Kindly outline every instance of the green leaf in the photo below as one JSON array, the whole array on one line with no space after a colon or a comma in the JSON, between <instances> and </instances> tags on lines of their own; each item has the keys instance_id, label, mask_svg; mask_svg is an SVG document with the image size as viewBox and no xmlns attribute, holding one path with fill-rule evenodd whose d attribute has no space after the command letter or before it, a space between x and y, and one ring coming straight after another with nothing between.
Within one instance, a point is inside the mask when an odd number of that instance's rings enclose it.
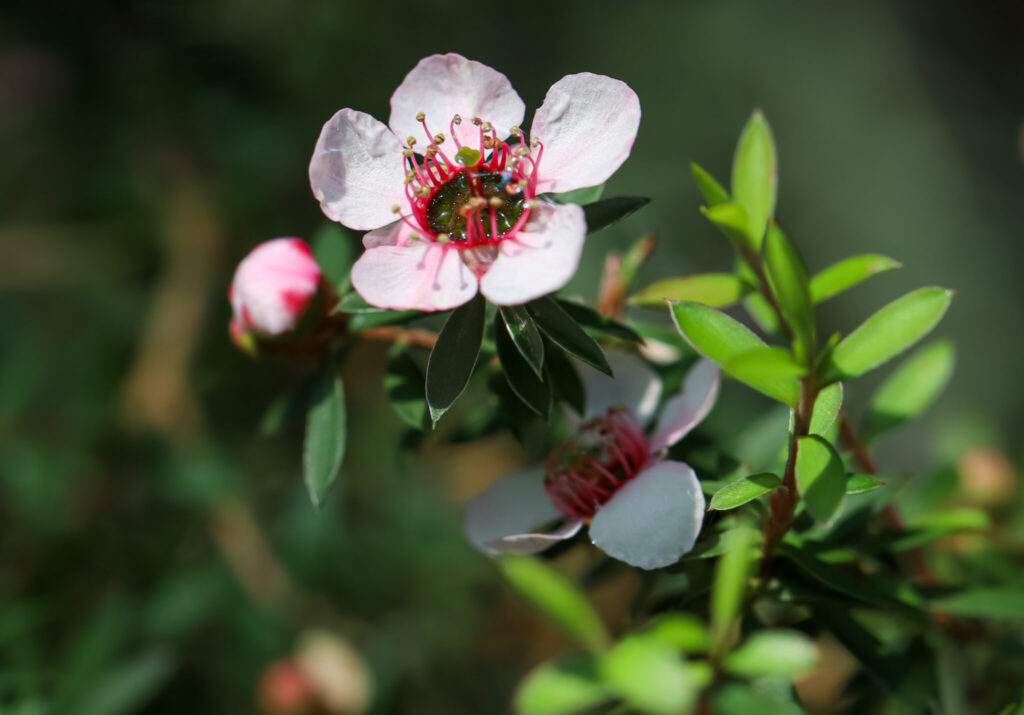
<instances>
[{"instance_id":1,"label":"green leaf","mask_svg":"<svg viewBox=\"0 0 1024 715\"><path fill-rule=\"evenodd\" d=\"M856 495L870 492L884 485L884 483L872 475L866 474L850 474L847 479L845 493L848 495Z\"/></svg>"},{"instance_id":2,"label":"green leaf","mask_svg":"<svg viewBox=\"0 0 1024 715\"><path fill-rule=\"evenodd\" d=\"M957 616L986 619L1024 619L1024 589L1008 587L981 587L962 591L951 595L931 600L931 610Z\"/></svg>"},{"instance_id":3,"label":"green leaf","mask_svg":"<svg viewBox=\"0 0 1024 715\"><path fill-rule=\"evenodd\" d=\"M495 316L495 337L497 353L507 382L510 388L523 403L543 418L547 420L552 400L552 389L550 381L543 381L527 362L510 335L510 330L507 330L501 316ZM537 337L541 342L541 351L543 354L543 343L538 332ZM527 319L532 323L532 319L527 315Z\"/></svg>"},{"instance_id":4,"label":"green leaf","mask_svg":"<svg viewBox=\"0 0 1024 715\"><path fill-rule=\"evenodd\" d=\"M784 541L777 548L778 553L792 563L798 570L831 590L872 605L887 609L897 608L904 612L911 612L908 607L878 591L869 580L856 576L846 569L820 560L804 549L796 547Z\"/></svg>"},{"instance_id":5,"label":"green leaf","mask_svg":"<svg viewBox=\"0 0 1024 715\"><path fill-rule=\"evenodd\" d=\"M393 409L406 424L415 429L423 431L429 428L429 414L425 399L424 380L424 371L414 358L410 348L396 344L390 349L383 384Z\"/></svg>"},{"instance_id":6,"label":"green leaf","mask_svg":"<svg viewBox=\"0 0 1024 715\"><path fill-rule=\"evenodd\" d=\"M842 383L835 383L820 390L815 400L809 427L809 433L824 436L831 428L835 422L842 406L843 398L843 388Z\"/></svg>"},{"instance_id":7,"label":"green leaf","mask_svg":"<svg viewBox=\"0 0 1024 715\"><path fill-rule=\"evenodd\" d=\"M658 616L645 627L642 632L645 638L661 641L680 651L687 653L704 653L710 648L710 635L706 627L695 615L684 612L670 612Z\"/></svg>"},{"instance_id":8,"label":"green leaf","mask_svg":"<svg viewBox=\"0 0 1024 715\"><path fill-rule=\"evenodd\" d=\"M953 293L945 288L930 287L919 289L901 297L885 306L870 317L837 345L831 356L831 367L827 375L828 380L851 376L858 376L878 366L904 351L931 331L948 309Z\"/></svg>"},{"instance_id":9,"label":"green leaf","mask_svg":"<svg viewBox=\"0 0 1024 715\"><path fill-rule=\"evenodd\" d=\"M350 284L349 273L354 261L353 241L346 232L336 223L331 222L322 224L312 236L310 243L314 256L323 273L334 286L338 293L342 294L348 290Z\"/></svg>"},{"instance_id":10,"label":"green leaf","mask_svg":"<svg viewBox=\"0 0 1024 715\"><path fill-rule=\"evenodd\" d=\"M631 215L650 202L650 198L638 197L613 197L591 203L583 207L584 211L588 234L593 234Z\"/></svg>"},{"instance_id":11,"label":"green leaf","mask_svg":"<svg viewBox=\"0 0 1024 715\"><path fill-rule=\"evenodd\" d=\"M344 393L342 381L333 362L328 359L322 369L321 374L311 394L307 414L303 454L304 479L312 503L318 507L337 478L342 463L346 445L346 414Z\"/></svg>"},{"instance_id":12,"label":"green leaf","mask_svg":"<svg viewBox=\"0 0 1024 715\"><path fill-rule=\"evenodd\" d=\"M717 180L713 178L710 174L696 163L690 162L691 171L706 205L710 207L725 203L729 203L731 199L728 193Z\"/></svg>"},{"instance_id":13,"label":"green leaf","mask_svg":"<svg viewBox=\"0 0 1024 715\"><path fill-rule=\"evenodd\" d=\"M753 547L756 542L757 534L752 528L740 526L729 530L721 535L721 544L724 551L716 566L710 604L710 608L714 648L716 652L723 653L727 647L729 634L733 623L739 614L750 574L757 555Z\"/></svg>"},{"instance_id":14,"label":"green leaf","mask_svg":"<svg viewBox=\"0 0 1024 715\"><path fill-rule=\"evenodd\" d=\"M743 305L747 312L754 320L760 329L766 334L775 335L781 334L781 326L777 316L770 303L766 300L764 296L758 293L751 293L743 298Z\"/></svg>"},{"instance_id":15,"label":"green leaf","mask_svg":"<svg viewBox=\"0 0 1024 715\"><path fill-rule=\"evenodd\" d=\"M562 204L571 204L585 205L593 203L600 199L605 187L604 183L596 186L582 188L567 192L552 194L549 196L555 201Z\"/></svg>"},{"instance_id":16,"label":"green leaf","mask_svg":"<svg viewBox=\"0 0 1024 715\"><path fill-rule=\"evenodd\" d=\"M702 214L710 220L735 246L751 246L751 240L748 233L749 227L749 221L746 211L740 206L734 203L726 203L700 209Z\"/></svg>"},{"instance_id":17,"label":"green leaf","mask_svg":"<svg viewBox=\"0 0 1024 715\"><path fill-rule=\"evenodd\" d=\"M454 310L443 327L428 360L426 374L426 396L432 422L436 423L464 391L471 377L478 357L483 336L486 303L479 294L470 301Z\"/></svg>"},{"instance_id":18,"label":"green leaf","mask_svg":"<svg viewBox=\"0 0 1024 715\"><path fill-rule=\"evenodd\" d=\"M542 377L544 350L543 340L535 322L523 306L500 306L499 310L504 326L516 348L538 378Z\"/></svg>"},{"instance_id":19,"label":"green leaf","mask_svg":"<svg viewBox=\"0 0 1024 715\"><path fill-rule=\"evenodd\" d=\"M611 650L602 656L600 663L600 671L607 687L620 697L630 706L645 713L671 715L688 711L696 698L696 688L676 648L660 640L647 637L643 634L632 634L627 636Z\"/></svg>"},{"instance_id":20,"label":"green leaf","mask_svg":"<svg viewBox=\"0 0 1024 715\"><path fill-rule=\"evenodd\" d=\"M807 715L794 699L792 686L787 682L779 679L761 679L746 683L730 682L715 690L712 697L714 715L750 715L754 712L758 715Z\"/></svg>"},{"instance_id":21,"label":"green leaf","mask_svg":"<svg viewBox=\"0 0 1024 715\"><path fill-rule=\"evenodd\" d=\"M739 354L724 365L723 370L736 379L771 397L791 406L795 405L799 399L800 389L798 378L806 374L808 370L795 362L792 355L785 348L764 346Z\"/></svg>"},{"instance_id":22,"label":"green leaf","mask_svg":"<svg viewBox=\"0 0 1024 715\"><path fill-rule=\"evenodd\" d=\"M385 309L370 305L357 292L351 292L342 296L332 311L335 313L358 314L364 314L362 313L372 314L392 312Z\"/></svg>"},{"instance_id":23,"label":"green leaf","mask_svg":"<svg viewBox=\"0 0 1024 715\"><path fill-rule=\"evenodd\" d=\"M845 493L846 485L846 472L841 458L830 443L817 434L798 438L798 442L795 469L797 484L808 512L818 521L825 522L831 518L840 504Z\"/></svg>"},{"instance_id":24,"label":"green leaf","mask_svg":"<svg viewBox=\"0 0 1024 715\"><path fill-rule=\"evenodd\" d=\"M605 650L609 642L609 637L601 620L579 589L561 573L538 559L529 556L507 555L498 559L498 565L512 586L539 610L573 637L583 646L593 651Z\"/></svg>"},{"instance_id":25,"label":"green leaf","mask_svg":"<svg viewBox=\"0 0 1024 715\"><path fill-rule=\"evenodd\" d=\"M743 128L734 156L732 170L732 192L735 202L744 208L748 217L748 233L755 248L759 250L768 222L775 210L777 185L777 158L773 136L767 121L760 110L756 110Z\"/></svg>"},{"instance_id":26,"label":"green leaf","mask_svg":"<svg viewBox=\"0 0 1024 715\"><path fill-rule=\"evenodd\" d=\"M618 321L599 313L588 306L573 301L558 299L557 302L565 311L574 320L580 325L593 330L613 337L632 342L642 343L643 339L638 333L628 326Z\"/></svg>"},{"instance_id":27,"label":"green leaf","mask_svg":"<svg viewBox=\"0 0 1024 715\"><path fill-rule=\"evenodd\" d=\"M727 484L718 490L711 499L710 510L727 510L736 508L776 489L782 485L782 481L776 475L768 473L759 473Z\"/></svg>"},{"instance_id":28,"label":"green leaf","mask_svg":"<svg viewBox=\"0 0 1024 715\"><path fill-rule=\"evenodd\" d=\"M939 340L922 347L907 359L877 390L871 400L868 419L872 436L894 428L920 415L935 401L945 388L952 376L955 364L955 348L949 340Z\"/></svg>"},{"instance_id":29,"label":"green leaf","mask_svg":"<svg viewBox=\"0 0 1024 715\"><path fill-rule=\"evenodd\" d=\"M607 375L614 376L600 347L550 295L526 303L527 309L545 335L559 347Z\"/></svg>"},{"instance_id":30,"label":"green leaf","mask_svg":"<svg viewBox=\"0 0 1024 715\"><path fill-rule=\"evenodd\" d=\"M808 284L808 277L802 261L790 241L775 223L771 222L768 226L764 249L764 267L770 288L786 321L794 333L797 357L800 362L807 362L814 352L816 345L814 314Z\"/></svg>"},{"instance_id":31,"label":"green leaf","mask_svg":"<svg viewBox=\"0 0 1024 715\"><path fill-rule=\"evenodd\" d=\"M714 307L724 307L734 304L746 293L746 287L736 275L728 273L710 273L664 279L648 286L629 298L628 303L632 305L663 308L665 300L685 300L698 302Z\"/></svg>"},{"instance_id":32,"label":"green leaf","mask_svg":"<svg viewBox=\"0 0 1024 715\"><path fill-rule=\"evenodd\" d=\"M817 652L813 641L806 635L797 631L780 629L756 632L725 659L724 664L725 670L734 674L750 677L774 676L778 677L793 678L813 668L817 660Z\"/></svg>"},{"instance_id":33,"label":"green leaf","mask_svg":"<svg viewBox=\"0 0 1024 715\"><path fill-rule=\"evenodd\" d=\"M547 351L546 366L546 379L553 387L558 398L563 401L580 416L585 415L586 401L586 394L584 385L572 361L560 350L552 348Z\"/></svg>"},{"instance_id":34,"label":"green leaf","mask_svg":"<svg viewBox=\"0 0 1024 715\"><path fill-rule=\"evenodd\" d=\"M813 303L818 304L854 286L876 274L902 267L900 263L888 257L876 254L865 254L848 258L830 266L813 276L810 281L810 292Z\"/></svg>"},{"instance_id":35,"label":"green leaf","mask_svg":"<svg viewBox=\"0 0 1024 715\"><path fill-rule=\"evenodd\" d=\"M144 706L152 700L173 674L175 664L167 653L160 651L150 651L121 664L117 668L93 682L91 688L74 702L74 712L80 715L127 715L143 711Z\"/></svg>"},{"instance_id":36,"label":"green leaf","mask_svg":"<svg viewBox=\"0 0 1024 715\"><path fill-rule=\"evenodd\" d=\"M579 656L559 662L543 664L528 674L517 690L514 699L516 711L520 715L570 715L584 711L609 699L611 695L597 677L596 665L590 656Z\"/></svg>"}]
</instances>

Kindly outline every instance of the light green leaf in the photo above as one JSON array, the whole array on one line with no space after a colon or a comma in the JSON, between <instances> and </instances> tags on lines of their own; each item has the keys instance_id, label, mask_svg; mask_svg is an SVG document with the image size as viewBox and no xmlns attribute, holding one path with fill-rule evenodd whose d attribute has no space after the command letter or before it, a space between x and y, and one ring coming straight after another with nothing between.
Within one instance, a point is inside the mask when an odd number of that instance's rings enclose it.
<instances>
[{"instance_id":1,"label":"light green leaf","mask_svg":"<svg viewBox=\"0 0 1024 715\"><path fill-rule=\"evenodd\" d=\"M979 587L958 592L952 595L931 600L931 610L957 616L986 619L1024 619L1024 589L1008 587Z\"/></svg>"},{"instance_id":2,"label":"light green leaf","mask_svg":"<svg viewBox=\"0 0 1024 715\"><path fill-rule=\"evenodd\" d=\"M432 421L436 423L464 391L472 375L478 357L483 336L486 303L479 294L470 301L454 310L444 325L430 354L426 368L425 393Z\"/></svg>"},{"instance_id":3,"label":"light green leaf","mask_svg":"<svg viewBox=\"0 0 1024 715\"><path fill-rule=\"evenodd\" d=\"M495 326L497 330L505 329L521 356L539 379L542 375L544 352L543 340L535 323L524 306L499 306L499 312L504 325Z\"/></svg>"},{"instance_id":4,"label":"light green leaf","mask_svg":"<svg viewBox=\"0 0 1024 715\"><path fill-rule=\"evenodd\" d=\"M769 124L760 110L756 110L743 128L734 156L732 170L732 192L735 202L744 208L748 217L748 234L755 249L759 250L766 230L768 221L774 215L777 187L777 161L775 145Z\"/></svg>"},{"instance_id":5,"label":"light green leaf","mask_svg":"<svg viewBox=\"0 0 1024 715\"><path fill-rule=\"evenodd\" d=\"M846 472L841 458L830 443L817 434L798 438L797 454L795 469L799 491L809 513L818 521L825 522L832 517L842 500L846 487Z\"/></svg>"},{"instance_id":6,"label":"light green leaf","mask_svg":"<svg viewBox=\"0 0 1024 715\"><path fill-rule=\"evenodd\" d=\"M793 245L778 226L773 222L769 222L764 248L764 267L770 288L786 321L794 332L795 348L798 361L805 362L813 355L816 345L814 314L808 284L808 277L802 261Z\"/></svg>"},{"instance_id":7,"label":"light green leaf","mask_svg":"<svg viewBox=\"0 0 1024 715\"><path fill-rule=\"evenodd\" d=\"M740 526L723 533L721 537L721 544L724 551L716 566L711 595L710 609L714 650L719 653L724 653L728 646L729 632L740 611L750 574L758 553L754 547L757 539L757 532L745 526Z\"/></svg>"},{"instance_id":8,"label":"light green leaf","mask_svg":"<svg viewBox=\"0 0 1024 715\"><path fill-rule=\"evenodd\" d=\"M810 434L825 435L831 428L835 422L842 406L843 398L843 388L842 383L835 383L820 390L815 400L812 412L809 429Z\"/></svg>"},{"instance_id":9,"label":"light green leaf","mask_svg":"<svg viewBox=\"0 0 1024 715\"><path fill-rule=\"evenodd\" d=\"M725 203L729 203L731 200L728 193L717 180L713 178L710 174L696 163L690 162L691 171L706 205L710 207Z\"/></svg>"},{"instance_id":10,"label":"light green leaf","mask_svg":"<svg viewBox=\"0 0 1024 715\"><path fill-rule=\"evenodd\" d=\"M676 648L656 638L650 638L643 634L633 634L627 636L601 658L600 669L605 685L632 707L645 713L671 715L687 711L695 701L697 693L688 671Z\"/></svg>"},{"instance_id":11,"label":"light green leaf","mask_svg":"<svg viewBox=\"0 0 1024 715\"><path fill-rule=\"evenodd\" d=\"M806 635L797 631L780 629L756 632L725 659L724 666L727 671L734 674L752 677L774 676L792 678L806 672L814 667L817 660L817 652L813 641Z\"/></svg>"},{"instance_id":12,"label":"light green leaf","mask_svg":"<svg viewBox=\"0 0 1024 715\"><path fill-rule=\"evenodd\" d=\"M650 622L642 631L645 638L659 640L685 653L702 653L707 651L710 646L710 635L706 627L695 615L684 612L671 612L660 615Z\"/></svg>"},{"instance_id":13,"label":"light green leaf","mask_svg":"<svg viewBox=\"0 0 1024 715\"><path fill-rule=\"evenodd\" d=\"M916 290L899 298L885 306L870 317L837 345L831 356L831 367L827 375L828 380L839 379L845 376L858 376L880 365L904 351L931 331L944 315L953 296L953 292L943 288L931 287Z\"/></svg>"},{"instance_id":14,"label":"light green leaf","mask_svg":"<svg viewBox=\"0 0 1024 715\"><path fill-rule=\"evenodd\" d=\"M560 572L536 558L517 555L507 555L498 559L498 565L512 586L538 609L588 649L598 651L605 649L609 642L608 635L602 622L580 590Z\"/></svg>"},{"instance_id":15,"label":"light green leaf","mask_svg":"<svg viewBox=\"0 0 1024 715\"><path fill-rule=\"evenodd\" d=\"M770 303L759 293L751 293L743 298L743 305L747 312L763 332L770 335L777 335L781 334L781 326L777 316Z\"/></svg>"},{"instance_id":16,"label":"light green leaf","mask_svg":"<svg viewBox=\"0 0 1024 715\"><path fill-rule=\"evenodd\" d=\"M710 510L727 510L736 508L776 489L782 485L781 479L774 474L766 473L759 473L727 484L718 490L711 499Z\"/></svg>"},{"instance_id":17,"label":"light green leaf","mask_svg":"<svg viewBox=\"0 0 1024 715\"><path fill-rule=\"evenodd\" d=\"M585 205L593 203L600 199L605 187L604 183L596 186L582 188L567 192L559 193L550 195L551 198L559 203L564 204L572 203L580 205Z\"/></svg>"},{"instance_id":18,"label":"light green leaf","mask_svg":"<svg viewBox=\"0 0 1024 715\"><path fill-rule=\"evenodd\" d=\"M813 303L818 304L842 292L879 273L903 267L900 263L888 257L876 254L864 254L845 259L821 271L810 279L810 292Z\"/></svg>"},{"instance_id":19,"label":"light green leaf","mask_svg":"<svg viewBox=\"0 0 1024 715\"><path fill-rule=\"evenodd\" d=\"M549 296L546 296L529 302L526 307L530 314L547 337L559 347L607 375L613 376L612 371L600 347L579 325L558 302Z\"/></svg>"},{"instance_id":20,"label":"light green leaf","mask_svg":"<svg viewBox=\"0 0 1024 715\"><path fill-rule=\"evenodd\" d=\"M884 485L884 483L872 475L866 474L850 474L847 479L846 486L846 495L856 495L870 492Z\"/></svg>"},{"instance_id":21,"label":"light green leaf","mask_svg":"<svg viewBox=\"0 0 1024 715\"><path fill-rule=\"evenodd\" d=\"M592 234L628 217L649 203L651 199L643 197L614 197L597 201L583 206L588 234Z\"/></svg>"},{"instance_id":22,"label":"light green leaf","mask_svg":"<svg viewBox=\"0 0 1024 715\"><path fill-rule=\"evenodd\" d=\"M806 368L796 363L790 353L783 348L765 346L739 354L723 366L723 370L736 379L790 406L795 405L799 399L800 389L798 378L808 373Z\"/></svg>"},{"instance_id":23,"label":"light green leaf","mask_svg":"<svg viewBox=\"0 0 1024 715\"><path fill-rule=\"evenodd\" d=\"M904 362L877 390L871 400L868 419L871 436L894 428L920 415L935 401L945 388L952 376L955 364L955 348L949 340L938 340L919 349Z\"/></svg>"},{"instance_id":24,"label":"light green leaf","mask_svg":"<svg viewBox=\"0 0 1024 715\"><path fill-rule=\"evenodd\" d=\"M752 244L748 233L749 229L749 223L746 211L740 206L734 203L726 203L712 206L708 208L702 207L700 212L707 218L736 246L748 246Z\"/></svg>"},{"instance_id":25,"label":"light green leaf","mask_svg":"<svg viewBox=\"0 0 1024 715\"><path fill-rule=\"evenodd\" d=\"M585 656L565 660L557 663L545 663L528 674L517 690L514 699L516 711L520 715L572 715L589 709L609 699L611 695L597 677L596 666L592 658Z\"/></svg>"},{"instance_id":26,"label":"light green leaf","mask_svg":"<svg viewBox=\"0 0 1024 715\"><path fill-rule=\"evenodd\" d=\"M709 273L665 279L648 286L629 298L629 304L641 306L663 308L665 300L686 300L699 302L714 307L723 307L731 305L738 301L746 291L744 284L736 275L728 273Z\"/></svg>"},{"instance_id":27,"label":"light green leaf","mask_svg":"<svg viewBox=\"0 0 1024 715\"><path fill-rule=\"evenodd\" d=\"M311 394L307 414L303 454L304 479L312 503L319 507L337 477L343 460L346 444L346 414L344 392L341 378L333 361L327 360Z\"/></svg>"}]
</instances>

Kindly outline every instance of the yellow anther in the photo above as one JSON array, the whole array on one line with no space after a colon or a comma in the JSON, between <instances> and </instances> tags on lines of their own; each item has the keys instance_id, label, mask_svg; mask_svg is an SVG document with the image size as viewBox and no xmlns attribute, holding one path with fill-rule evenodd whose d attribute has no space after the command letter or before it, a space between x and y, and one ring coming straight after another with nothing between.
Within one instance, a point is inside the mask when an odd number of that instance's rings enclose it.
<instances>
[{"instance_id":1,"label":"yellow anther","mask_svg":"<svg viewBox=\"0 0 1024 715\"><path fill-rule=\"evenodd\" d=\"M500 197L495 196L490 198L489 203L491 207L498 208L502 207L504 202Z\"/></svg>"},{"instance_id":2,"label":"yellow anther","mask_svg":"<svg viewBox=\"0 0 1024 715\"><path fill-rule=\"evenodd\" d=\"M517 153L521 156L527 156L531 153L528 147L520 145L517 149Z\"/></svg>"},{"instance_id":3,"label":"yellow anther","mask_svg":"<svg viewBox=\"0 0 1024 715\"><path fill-rule=\"evenodd\" d=\"M421 111L421 112L417 113L416 118L417 121L421 122L425 120L425 113Z\"/></svg>"},{"instance_id":4,"label":"yellow anther","mask_svg":"<svg viewBox=\"0 0 1024 715\"><path fill-rule=\"evenodd\" d=\"M530 143L531 147L536 147L540 145L540 140L538 139L532 139Z\"/></svg>"},{"instance_id":5,"label":"yellow anther","mask_svg":"<svg viewBox=\"0 0 1024 715\"><path fill-rule=\"evenodd\" d=\"M414 191L415 195L420 198L425 198L429 196L431 192L430 188L425 186L418 186Z\"/></svg>"},{"instance_id":6,"label":"yellow anther","mask_svg":"<svg viewBox=\"0 0 1024 715\"><path fill-rule=\"evenodd\" d=\"M456 125L460 125L462 121L462 119L460 115L459 114L455 114L453 118L453 123Z\"/></svg>"},{"instance_id":7,"label":"yellow anther","mask_svg":"<svg viewBox=\"0 0 1024 715\"><path fill-rule=\"evenodd\" d=\"M412 149L408 148L404 148L402 154L407 157L412 157L414 153Z\"/></svg>"},{"instance_id":8,"label":"yellow anther","mask_svg":"<svg viewBox=\"0 0 1024 715\"><path fill-rule=\"evenodd\" d=\"M410 183L414 181L416 177L414 172L410 170L406 173L405 182L406 183Z\"/></svg>"},{"instance_id":9,"label":"yellow anther","mask_svg":"<svg viewBox=\"0 0 1024 715\"><path fill-rule=\"evenodd\" d=\"M490 132L493 130L493 126L488 122L483 122L481 126L482 131L486 132Z\"/></svg>"},{"instance_id":10,"label":"yellow anther","mask_svg":"<svg viewBox=\"0 0 1024 715\"><path fill-rule=\"evenodd\" d=\"M423 238L422 237L419 233L415 232L411 232L409 237L413 240L420 240Z\"/></svg>"},{"instance_id":11,"label":"yellow anther","mask_svg":"<svg viewBox=\"0 0 1024 715\"><path fill-rule=\"evenodd\" d=\"M442 133L438 133L434 138L434 143L439 144L440 144L444 143L445 139L445 135Z\"/></svg>"},{"instance_id":12,"label":"yellow anther","mask_svg":"<svg viewBox=\"0 0 1024 715\"><path fill-rule=\"evenodd\" d=\"M438 146L432 144L427 147L427 155L433 157L438 153Z\"/></svg>"},{"instance_id":13,"label":"yellow anther","mask_svg":"<svg viewBox=\"0 0 1024 715\"><path fill-rule=\"evenodd\" d=\"M474 117L472 121L473 125L479 126L484 122L478 117Z\"/></svg>"},{"instance_id":14,"label":"yellow anther","mask_svg":"<svg viewBox=\"0 0 1024 715\"><path fill-rule=\"evenodd\" d=\"M450 238L449 234L445 233L439 233L437 236L437 241L440 243L445 243L449 242Z\"/></svg>"},{"instance_id":15,"label":"yellow anther","mask_svg":"<svg viewBox=\"0 0 1024 715\"><path fill-rule=\"evenodd\" d=\"M401 209L400 205L395 203L392 207L392 212L396 214L400 213Z\"/></svg>"},{"instance_id":16,"label":"yellow anther","mask_svg":"<svg viewBox=\"0 0 1024 715\"><path fill-rule=\"evenodd\" d=\"M520 136L521 133L521 129L517 126L512 126L510 129L510 134L514 136Z\"/></svg>"},{"instance_id":17,"label":"yellow anther","mask_svg":"<svg viewBox=\"0 0 1024 715\"><path fill-rule=\"evenodd\" d=\"M525 189L528 185L528 180L524 179L522 179L517 182L517 184L520 188Z\"/></svg>"},{"instance_id":18,"label":"yellow anther","mask_svg":"<svg viewBox=\"0 0 1024 715\"><path fill-rule=\"evenodd\" d=\"M411 135L407 137L407 145L410 147L416 145L416 138Z\"/></svg>"},{"instance_id":19,"label":"yellow anther","mask_svg":"<svg viewBox=\"0 0 1024 715\"><path fill-rule=\"evenodd\" d=\"M483 140L483 144L484 148L493 148L494 143L491 137L484 136Z\"/></svg>"}]
</instances>

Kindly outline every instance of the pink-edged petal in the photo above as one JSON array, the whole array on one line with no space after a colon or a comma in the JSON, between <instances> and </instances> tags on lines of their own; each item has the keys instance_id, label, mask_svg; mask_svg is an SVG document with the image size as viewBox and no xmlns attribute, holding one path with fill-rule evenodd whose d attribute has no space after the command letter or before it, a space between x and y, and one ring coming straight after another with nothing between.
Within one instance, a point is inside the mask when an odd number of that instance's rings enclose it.
<instances>
[{"instance_id":1,"label":"pink-edged petal","mask_svg":"<svg viewBox=\"0 0 1024 715\"><path fill-rule=\"evenodd\" d=\"M600 508L591 523L589 532L593 543L613 557L640 568L652 569L672 565L684 554L692 549L702 525L705 509L705 499L694 471L683 462L662 461L653 464L627 483L605 504Z\"/></svg>"},{"instance_id":2,"label":"pink-edged petal","mask_svg":"<svg viewBox=\"0 0 1024 715\"><path fill-rule=\"evenodd\" d=\"M651 451L657 452L674 444L680 440L704 419L713 406L717 397L719 386L719 368L713 362L702 358L691 369L684 380L681 392L667 401L658 422L658 426L651 440Z\"/></svg>"},{"instance_id":3,"label":"pink-edged petal","mask_svg":"<svg viewBox=\"0 0 1024 715\"><path fill-rule=\"evenodd\" d=\"M415 241L408 245L385 245L369 249L356 261L351 271L352 286L370 304L378 307L396 310L438 311L453 308L466 303L476 294L478 286L476 278L463 262L457 249L440 244Z\"/></svg>"},{"instance_id":4,"label":"pink-edged petal","mask_svg":"<svg viewBox=\"0 0 1024 715\"><path fill-rule=\"evenodd\" d=\"M404 186L405 174L401 144L396 136L382 123L367 114L350 109L341 109L324 125L314 151L309 168L309 178L314 195L320 202L323 212L330 218L356 230L368 230L384 226L394 220L393 206L406 202Z\"/></svg>"},{"instance_id":5,"label":"pink-edged petal","mask_svg":"<svg viewBox=\"0 0 1024 715\"><path fill-rule=\"evenodd\" d=\"M641 113L639 99L633 90L623 82L606 76L589 73L564 76L550 88L541 107L536 111L530 133L530 140L540 140L543 144L543 154L540 161L538 192L563 192L602 184L617 170L629 155L638 130Z\"/></svg>"},{"instance_id":6,"label":"pink-edged petal","mask_svg":"<svg viewBox=\"0 0 1024 715\"><path fill-rule=\"evenodd\" d=\"M405 246L414 242L413 234L414 230L404 221L399 220L380 228L375 229L364 234L362 241L365 249L369 249L384 246ZM425 232L420 234L425 235Z\"/></svg>"},{"instance_id":7,"label":"pink-edged petal","mask_svg":"<svg viewBox=\"0 0 1024 715\"><path fill-rule=\"evenodd\" d=\"M238 264L229 293L235 320L240 328L260 334L271 336L279 335L294 329L318 289L321 271L307 244L298 238L279 238L259 244Z\"/></svg>"},{"instance_id":8,"label":"pink-edged petal","mask_svg":"<svg viewBox=\"0 0 1024 715\"><path fill-rule=\"evenodd\" d=\"M579 532L584 522L580 520L574 520L567 523L555 531L548 533L527 533L512 535L491 541L486 544L486 548L496 552L505 553L532 554L541 552L557 543L571 538Z\"/></svg>"},{"instance_id":9,"label":"pink-edged petal","mask_svg":"<svg viewBox=\"0 0 1024 715\"><path fill-rule=\"evenodd\" d=\"M657 374L644 360L632 353L619 350L608 350L605 354L615 376L613 379L591 367L581 364L577 364L586 392L586 413L588 417L603 416L611 407L624 407L629 409L643 425L653 416L661 397L662 383Z\"/></svg>"},{"instance_id":10,"label":"pink-edged petal","mask_svg":"<svg viewBox=\"0 0 1024 715\"><path fill-rule=\"evenodd\" d=\"M457 113L463 122L455 127L459 141L464 145L479 149L481 132L472 120L477 117L493 125L500 139L507 137L511 127L521 125L525 110L525 105L505 75L483 64L454 53L426 57L408 74L392 96L389 125L404 142L408 136L414 136L420 146L428 143L426 131L416 116L423 111L428 128L434 134L443 133L447 139L440 146L453 157L457 149L450 136L450 122Z\"/></svg>"},{"instance_id":11,"label":"pink-edged petal","mask_svg":"<svg viewBox=\"0 0 1024 715\"><path fill-rule=\"evenodd\" d=\"M514 472L495 481L482 492L468 501L464 508L464 526L468 539L479 548L491 554L497 550L489 544L507 537L524 536L533 530L559 518L562 514L554 505L543 484L544 468L538 467Z\"/></svg>"},{"instance_id":12,"label":"pink-edged petal","mask_svg":"<svg viewBox=\"0 0 1024 715\"><path fill-rule=\"evenodd\" d=\"M481 292L493 303L500 305L517 305L542 296L563 287L574 274L578 266L586 235L586 225L582 208L571 204L556 206L541 204L534 209L526 226L513 237L508 238L499 243L499 255L480 280Z\"/></svg>"}]
</instances>

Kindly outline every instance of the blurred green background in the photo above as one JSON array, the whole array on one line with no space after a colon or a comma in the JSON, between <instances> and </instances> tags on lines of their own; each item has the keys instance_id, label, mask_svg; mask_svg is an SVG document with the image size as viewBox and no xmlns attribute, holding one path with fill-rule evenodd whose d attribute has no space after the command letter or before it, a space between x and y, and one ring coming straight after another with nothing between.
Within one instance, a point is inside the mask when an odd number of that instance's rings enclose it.
<instances>
[{"instance_id":1,"label":"blurred green background","mask_svg":"<svg viewBox=\"0 0 1024 715\"><path fill-rule=\"evenodd\" d=\"M236 263L255 243L281 235L311 236L325 221L307 186L306 167L321 124L345 105L387 119L389 94L421 56L454 50L506 72L532 114L550 84L568 72L593 71L624 79L640 94L644 115L633 155L605 192L652 196L651 207L591 239L571 290L592 300L604 252L656 231L661 246L640 280L726 268L730 249L701 217L687 163L693 159L726 180L736 135L752 108L762 106L773 126L781 157L779 218L814 270L852 253L881 252L906 266L826 305L825 328L848 329L880 304L923 283L954 287L959 295L942 329L960 346L959 370L947 394L927 419L884 447L882 471L915 468L953 458L966 446L990 445L1018 457L1023 402L1021 236L1024 6L1018 3L606 2L580 0L508 3L189 0L73 3L43 0L0 8L0 713L253 713L261 674L271 662L289 657L308 628L329 629L363 653L374 680L373 713L501 714L524 668L567 644L504 592L491 565L462 542L457 502L522 459L510 437L458 449L429 443L419 458L396 458L402 430L378 386L384 344L362 346L347 366L351 434L342 482L320 513L309 505L299 473L300 423L273 437L259 433L262 413L293 376L246 359L228 342L226 289ZM717 430L741 429L765 404L753 399L716 420ZM611 613L618 594L594 595Z\"/></svg>"}]
</instances>

